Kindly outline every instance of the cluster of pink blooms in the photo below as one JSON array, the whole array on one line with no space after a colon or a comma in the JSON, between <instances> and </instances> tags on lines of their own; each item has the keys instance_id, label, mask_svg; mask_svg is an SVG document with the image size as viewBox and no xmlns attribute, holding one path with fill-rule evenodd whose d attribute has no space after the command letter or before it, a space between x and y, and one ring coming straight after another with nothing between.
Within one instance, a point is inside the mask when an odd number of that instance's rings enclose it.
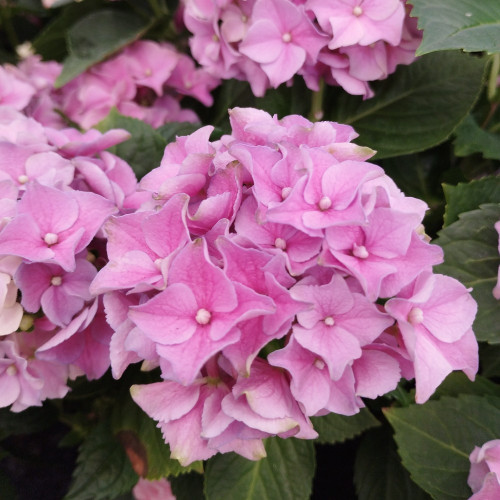
<instances>
[{"instance_id":1,"label":"cluster of pink blooms","mask_svg":"<svg viewBox=\"0 0 500 500\"><path fill-rule=\"evenodd\" d=\"M308 417L334 412L352 416L364 405L362 398L374 398L395 388L401 377L416 380L416 402L424 402L451 370L462 370L472 379L477 371L477 344L471 327L477 308L468 291L454 279L432 273L432 266L442 261L442 249L428 242L420 225L427 207L424 202L404 196L381 168L366 161L374 152L351 142L357 135L351 127L329 122L312 123L298 115L278 119L260 110L235 108L230 113L232 134L212 143L210 125L167 146L161 164L138 183L129 165L105 149L129 137L125 131L89 132L48 127L18 111L32 105L33 98L22 97L22 87L2 97L10 106L0 106L0 299L2 322L0 346L0 406L17 411L66 394L68 377L100 378L110 365L117 379L131 363L142 362L144 369L160 368L162 382L132 388L133 398L159 425L174 457L184 464L230 450L254 460L266 455L262 440L269 436L312 438L317 436Z\"/></svg>"},{"instance_id":2,"label":"cluster of pink blooms","mask_svg":"<svg viewBox=\"0 0 500 500\"><path fill-rule=\"evenodd\" d=\"M39 405L47 398L61 398L68 392L67 379L83 374L92 380L101 377L109 367L109 342L112 332L105 320L102 297L93 297L88 289L97 272L97 267L105 264L105 242L101 226L111 214L133 212L144 202L144 195L137 192L137 181L131 167L118 157L104 150L128 138L129 134L121 129L103 134L93 129L83 134L74 129L55 129L46 127L9 106L0 106L0 365L0 407L11 406L12 411L20 411L30 406Z\"/></svg>"},{"instance_id":3,"label":"cluster of pink blooms","mask_svg":"<svg viewBox=\"0 0 500 500\"><path fill-rule=\"evenodd\" d=\"M471 463L468 479L468 483L474 494L468 500L491 500L500 498L500 439L495 440L489 441L480 447L476 446L471 454L469 458Z\"/></svg>"},{"instance_id":4,"label":"cluster of pink blooms","mask_svg":"<svg viewBox=\"0 0 500 500\"><path fill-rule=\"evenodd\" d=\"M89 291L103 297L106 319L113 330L109 354L114 377L119 378L130 363L143 362L143 369L160 368L163 382L131 387L132 398L157 422L176 459L185 464L231 450L253 460L266 455L262 440L269 436L313 438L317 435L308 418L333 412L351 416L364 406L362 398L374 398L395 388L401 377L416 380L416 401L423 404L451 370L463 370L472 380L478 368L477 343L471 328L477 306L466 288L453 278L432 273L432 266L442 261L442 249L429 243L420 225L427 207L422 201L404 196L380 167L366 161L374 152L350 142L357 136L351 127L329 122L312 123L299 115L278 119L261 110L234 108L230 113L232 135L210 142L210 125L167 146L161 165L143 178L138 187L150 197L136 212L110 218L105 224L108 262L95 277Z\"/></svg>"},{"instance_id":5,"label":"cluster of pink blooms","mask_svg":"<svg viewBox=\"0 0 500 500\"><path fill-rule=\"evenodd\" d=\"M333 0L326 2L322 0L184 0L184 24L192 34L190 46L193 57L209 72L216 77L225 79L234 78L249 82L255 95L262 96L269 87L277 87L297 74L302 75L308 87L316 91L322 78L329 85L339 85L350 94L371 97L373 93L368 82L384 79L393 72L398 64L410 64L415 58L415 51L422 37L416 27L416 20L409 17L406 0Z\"/></svg>"},{"instance_id":6,"label":"cluster of pink blooms","mask_svg":"<svg viewBox=\"0 0 500 500\"><path fill-rule=\"evenodd\" d=\"M121 114L139 119L155 127L160 126L167 122L197 122L199 117L191 110L181 108L180 103L183 96L191 96L209 107L212 103L211 90L221 82L196 65L188 55L179 53L171 44L140 40L128 46L118 54L92 67L59 89L54 89L54 84L62 69L58 62L42 62L38 56L30 56L17 66L7 65L0 67L0 103L14 107L45 125L56 128L65 127L64 116L84 129L88 129L106 117L114 106Z\"/></svg>"}]
</instances>

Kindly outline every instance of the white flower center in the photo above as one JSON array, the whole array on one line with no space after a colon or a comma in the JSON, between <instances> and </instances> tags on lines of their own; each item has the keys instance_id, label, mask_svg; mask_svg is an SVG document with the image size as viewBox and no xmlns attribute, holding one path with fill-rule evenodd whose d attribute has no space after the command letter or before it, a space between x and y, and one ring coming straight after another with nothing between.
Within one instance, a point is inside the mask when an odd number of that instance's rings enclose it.
<instances>
[{"instance_id":1,"label":"white flower center","mask_svg":"<svg viewBox=\"0 0 500 500\"><path fill-rule=\"evenodd\" d=\"M291 192L292 188L288 186L283 188L281 194L282 200L284 200L288 197Z\"/></svg>"},{"instance_id":2,"label":"white flower center","mask_svg":"<svg viewBox=\"0 0 500 500\"><path fill-rule=\"evenodd\" d=\"M285 43L289 43L292 39L292 37L290 33L289 32L282 34L282 39Z\"/></svg>"},{"instance_id":3,"label":"white flower center","mask_svg":"<svg viewBox=\"0 0 500 500\"><path fill-rule=\"evenodd\" d=\"M51 246L57 243L58 241L58 235L54 233L46 233L44 237L44 240L47 245Z\"/></svg>"},{"instance_id":4,"label":"white flower center","mask_svg":"<svg viewBox=\"0 0 500 500\"><path fill-rule=\"evenodd\" d=\"M329 197L325 196L323 196L320 200L318 204L320 210L324 211L328 209L332 206L332 201Z\"/></svg>"},{"instance_id":5,"label":"white flower center","mask_svg":"<svg viewBox=\"0 0 500 500\"><path fill-rule=\"evenodd\" d=\"M321 370L325 367L325 365L324 361L318 358L313 363L315 367Z\"/></svg>"},{"instance_id":6,"label":"white flower center","mask_svg":"<svg viewBox=\"0 0 500 500\"><path fill-rule=\"evenodd\" d=\"M7 375L12 376L16 375L18 371L15 365L10 365L6 370Z\"/></svg>"},{"instance_id":7,"label":"white flower center","mask_svg":"<svg viewBox=\"0 0 500 500\"><path fill-rule=\"evenodd\" d=\"M209 323L211 319L211 313L207 310L203 308L201 308L197 311L195 319L197 323L201 325L205 325Z\"/></svg>"},{"instance_id":8,"label":"white flower center","mask_svg":"<svg viewBox=\"0 0 500 500\"><path fill-rule=\"evenodd\" d=\"M51 279L51 284L54 286L60 286L62 284L62 280L61 276L53 276Z\"/></svg>"},{"instance_id":9,"label":"white flower center","mask_svg":"<svg viewBox=\"0 0 500 500\"><path fill-rule=\"evenodd\" d=\"M285 240L281 238L276 238L274 244L276 248L283 250L285 250L287 245Z\"/></svg>"},{"instance_id":10,"label":"white flower center","mask_svg":"<svg viewBox=\"0 0 500 500\"><path fill-rule=\"evenodd\" d=\"M147 68L147 70L146 68L144 72L145 76L147 76L148 77L152 75L152 70L149 68Z\"/></svg>"},{"instance_id":11,"label":"white flower center","mask_svg":"<svg viewBox=\"0 0 500 500\"><path fill-rule=\"evenodd\" d=\"M28 176L24 174L23 174L18 177L18 181L20 184L24 184L28 182L29 180Z\"/></svg>"},{"instance_id":12,"label":"white flower center","mask_svg":"<svg viewBox=\"0 0 500 500\"><path fill-rule=\"evenodd\" d=\"M366 247L362 245L359 246L355 244L353 246L352 254L356 257L361 259L365 259L369 256L369 252L367 251Z\"/></svg>"},{"instance_id":13,"label":"white flower center","mask_svg":"<svg viewBox=\"0 0 500 500\"><path fill-rule=\"evenodd\" d=\"M410 310L410 311L408 315L408 322L413 325L416 325L422 323L424 319L424 315L422 309L418 308L419 307L415 307Z\"/></svg>"},{"instance_id":14,"label":"white flower center","mask_svg":"<svg viewBox=\"0 0 500 500\"><path fill-rule=\"evenodd\" d=\"M363 13L363 11L361 7L359 6L355 6L353 9L353 15L357 17L361 16Z\"/></svg>"},{"instance_id":15,"label":"white flower center","mask_svg":"<svg viewBox=\"0 0 500 500\"><path fill-rule=\"evenodd\" d=\"M327 316L329 317L324 318L324 321L325 325L329 326L333 326L335 323L334 318L331 316Z\"/></svg>"}]
</instances>

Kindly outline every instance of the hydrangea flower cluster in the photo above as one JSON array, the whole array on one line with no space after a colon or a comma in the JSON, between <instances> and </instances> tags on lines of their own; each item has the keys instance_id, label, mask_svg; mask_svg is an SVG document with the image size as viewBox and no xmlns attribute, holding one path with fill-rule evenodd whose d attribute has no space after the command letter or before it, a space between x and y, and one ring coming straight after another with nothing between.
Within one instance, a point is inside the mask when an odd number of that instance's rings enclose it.
<instances>
[{"instance_id":1,"label":"hydrangea flower cluster","mask_svg":"<svg viewBox=\"0 0 500 500\"><path fill-rule=\"evenodd\" d=\"M500 439L487 442L480 447L476 446L471 454L469 458L471 463L468 479L468 484L474 493L469 500L491 500L500 497Z\"/></svg>"},{"instance_id":2,"label":"hydrangea flower cluster","mask_svg":"<svg viewBox=\"0 0 500 500\"><path fill-rule=\"evenodd\" d=\"M266 455L262 440L269 436L312 438L317 436L309 418L333 412L351 416L364 406L362 398L374 398L395 388L401 377L416 380L416 401L423 404L451 370L463 370L472 380L478 368L477 343L472 328L477 306L466 288L453 278L433 273L431 268L442 261L442 249L429 243L421 224L426 208L425 202L404 195L378 165L366 161L374 152L351 142L357 135L350 126L329 122L312 123L301 116L273 117L261 110L236 108L230 111L232 134L210 142L210 125L167 145L161 165L143 178L138 187L150 197L136 212L111 217L104 225L109 262L100 270L89 288L94 296L102 295L107 320L112 329L110 356L113 375L118 378L131 363L142 362L144 370L159 367L163 381L131 387L132 398L158 423L174 457L184 465L232 450L252 460Z\"/></svg>"},{"instance_id":3,"label":"hydrangea flower cluster","mask_svg":"<svg viewBox=\"0 0 500 500\"><path fill-rule=\"evenodd\" d=\"M216 77L225 79L234 78L249 82L255 95L262 96L269 87L277 87L297 74L302 75L308 87L317 92L321 78L330 85L338 85L351 94L372 97L373 93L368 82L384 79L400 64L409 64L415 59L415 51L421 39L415 20L409 17L405 0L334 0L327 2L320 0L247 0L243 2L228 0L215 2L210 0L184 0L184 23L191 33L190 46L194 58L209 72Z\"/></svg>"},{"instance_id":4,"label":"hydrangea flower cluster","mask_svg":"<svg viewBox=\"0 0 500 500\"><path fill-rule=\"evenodd\" d=\"M6 65L0 68L0 103L21 110L45 125L56 128L65 127L61 113L84 129L88 129L106 117L115 106L121 114L139 119L155 127L174 121L197 122L198 118L194 111L181 108L180 101L183 96L191 96L209 107L212 103L211 90L219 84L220 80L208 74L204 69L196 68L193 60L187 55L179 53L171 44L140 40L128 46L118 54L92 67L59 89L54 89L54 84L62 69L61 65L55 62L42 62L38 56L30 56L17 66Z\"/></svg>"},{"instance_id":5,"label":"hydrangea flower cluster","mask_svg":"<svg viewBox=\"0 0 500 500\"><path fill-rule=\"evenodd\" d=\"M42 125L11 107L0 106L0 189L2 193L0 209L0 301L2 322L0 330L0 407L11 406L12 411L20 411L30 406L39 405L45 398L61 398L68 392L67 379L84 373L90 380L101 377L109 367L109 342L112 332L105 320L102 298L92 296L89 287L105 254L105 244L101 226L111 214L132 212L143 203L145 197L136 191L137 181L131 167L116 156L103 150L130 137L127 131L113 130L103 134L93 129L83 134L74 129L53 129Z\"/></svg>"}]
</instances>

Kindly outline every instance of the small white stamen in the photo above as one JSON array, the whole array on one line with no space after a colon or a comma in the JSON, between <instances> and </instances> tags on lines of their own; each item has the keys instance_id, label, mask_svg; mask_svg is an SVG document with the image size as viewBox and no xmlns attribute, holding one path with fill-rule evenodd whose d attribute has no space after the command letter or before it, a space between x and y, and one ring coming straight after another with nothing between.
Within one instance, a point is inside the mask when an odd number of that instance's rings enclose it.
<instances>
[{"instance_id":1,"label":"small white stamen","mask_svg":"<svg viewBox=\"0 0 500 500\"><path fill-rule=\"evenodd\" d=\"M332 206L332 202L330 198L326 196L325 196L321 198L318 204L320 210L324 211L328 209Z\"/></svg>"},{"instance_id":2,"label":"small white stamen","mask_svg":"<svg viewBox=\"0 0 500 500\"><path fill-rule=\"evenodd\" d=\"M424 318L422 309L415 307L410 310L410 311L408 315L408 322L413 325L419 324L423 322Z\"/></svg>"},{"instance_id":3,"label":"small white stamen","mask_svg":"<svg viewBox=\"0 0 500 500\"><path fill-rule=\"evenodd\" d=\"M29 180L28 176L24 174L23 174L18 177L18 181L20 184L24 184L28 182Z\"/></svg>"},{"instance_id":4,"label":"small white stamen","mask_svg":"<svg viewBox=\"0 0 500 500\"><path fill-rule=\"evenodd\" d=\"M282 39L285 43L289 43L292 39L292 38L291 34L287 32L282 35Z\"/></svg>"},{"instance_id":5,"label":"small white stamen","mask_svg":"<svg viewBox=\"0 0 500 500\"><path fill-rule=\"evenodd\" d=\"M147 70L146 68L144 72L145 76L147 76L148 77L152 75L152 70L149 68L147 68Z\"/></svg>"},{"instance_id":6,"label":"small white stamen","mask_svg":"<svg viewBox=\"0 0 500 500\"><path fill-rule=\"evenodd\" d=\"M197 323L201 325L205 325L209 323L211 319L211 313L207 310L203 308L201 308L197 311L195 319Z\"/></svg>"},{"instance_id":7,"label":"small white stamen","mask_svg":"<svg viewBox=\"0 0 500 500\"><path fill-rule=\"evenodd\" d=\"M62 284L62 280L61 276L53 276L51 279L51 284L54 286L60 286Z\"/></svg>"},{"instance_id":8,"label":"small white stamen","mask_svg":"<svg viewBox=\"0 0 500 500\"><path fill-rule=\"evenodd\" d=\"M241 21L244 23L246 23L248 21L248 17L246 15L242 15L241 17Z\"/></svg>"},{"instance_id":9,"label":"small white stamen","mask_svg":"<svg viewBox=\"0 0 500 500\"><path fill-rule=\"evenodd\" d=\"M325 367L325 365L324 361L318 358L313 363L315 367L321 370Z\"/></svg>"},{"instance_id":10,"label":"small white stamen","mask_svg":"<svg viewBox=\"0 0 500 500\"><path fill-rule=\"evenodd\" d=\"M466 17L471 17L472 15L472 13L468 12L466 13L465 14Z\"/></svg>"},{"instance_id":11,"label":"small white stamen","mask_svg":"<svg viewBox=\"0 0 500 500\"><path fill-rule=\"evenodd\" d=\"M57 243L58 241L58 235L54 233L46 233L44 237L44 240L47 245L51 246Z\"/></svg>"},{"instance_id":12,"label":"small white stamen","mask_svg":"<svg viewBox=\"0 0 500 500\"><path fill-rule=\"evenodd\" d=\"M12 376L16 375L18 371L15 365L10 365L6 370L7 375Z\"/></svg>"},{"instance_id":13,"label":"small white stamen","mask_svg":"<svg viewBox=\"0 0 500 500\"><path fill-rule=\"evenodd\" d=\"M157 258L154 262L155 266L159 269L161 269L161 267L163 260L162 258Z\"/></svg>"},{"instance_id":14,"label":"small white stamen","mask_svg":"<svg viewBox=\"0 0 500 500\"><path fill-rule=\"evenodd\" d=\"M190 89L193 87L193 83L190 81L185 81L184 84L185 89L189 90Z\"/></svg>"},{"instance_id":15,"label":"small white stamen","mask_svg":"<svg viewBox=\"0 0 500 500\"><path fill-rule=\"evenodd\" d=\"M282 200L284 200L288 197L292 190L292 187L288 187L290 186L282 188L282 190L281 194Z\"/></svg>"},{"instance_id":16,"label":"small white stamen","mask_svg":"<svg viewBox=\"0 0 500 500\"><path fill-rule=\"evenodd\" d=\"M367 251L366 247L362 245L358 246L359 245L354 244L352 252L353 255L358 258L365 259L369 256L369 252Z\"/></svg>"},{"instance_id":17,"label":"small white stamen","mask_svg":"<svg viewBox=\"0 0 500 500\"><path fill-rule=\"evenodd\" d=\"M329 326L333 326L335 323L334 318L331 316L327 316L329 317L324 318L324 321L325 325Z\"/></svg>"},{"instance_id":18,"label":"small white stamen","mask_svg":"<svg viewBox=\"0 0 500 500\"><path fill-rule=\"evenodd\" d=\"M359 6L355 6L353 10L353 15L357 17L361 16L363 13L363 11L361 7Z\"/></svg>"},{"instance_id":19,"label":"small white stamen","mask_svg":"<svg viewBox=\"0 0 500 500\"><path fill-rule=\"evenodd\" d=\"M274 244L276 248L283 250L285 250L287 245L285 240L282 238L276 238Z\"/></svg>"}]
</instances>

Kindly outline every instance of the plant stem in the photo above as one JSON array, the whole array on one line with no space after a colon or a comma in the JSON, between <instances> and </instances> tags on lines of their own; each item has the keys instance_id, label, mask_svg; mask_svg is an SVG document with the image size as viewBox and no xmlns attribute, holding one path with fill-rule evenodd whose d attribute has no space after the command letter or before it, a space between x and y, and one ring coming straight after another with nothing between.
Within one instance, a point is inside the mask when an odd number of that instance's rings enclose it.
<instances>
[{"instance_id":1,"label":"plant stem","mask_svg":"<svg viewBox=\"0 0 500 500\"><path fill-rule=\"evenodd\" d=\"M323 79L321 79L319 85L319 89L317 92L313 92L312 96L311 109L309 116L309 120L313 122L318 121L322 119L324 114L323 107L323 98L325 86L325 83Z\"/></svg>"}]
</instances>

